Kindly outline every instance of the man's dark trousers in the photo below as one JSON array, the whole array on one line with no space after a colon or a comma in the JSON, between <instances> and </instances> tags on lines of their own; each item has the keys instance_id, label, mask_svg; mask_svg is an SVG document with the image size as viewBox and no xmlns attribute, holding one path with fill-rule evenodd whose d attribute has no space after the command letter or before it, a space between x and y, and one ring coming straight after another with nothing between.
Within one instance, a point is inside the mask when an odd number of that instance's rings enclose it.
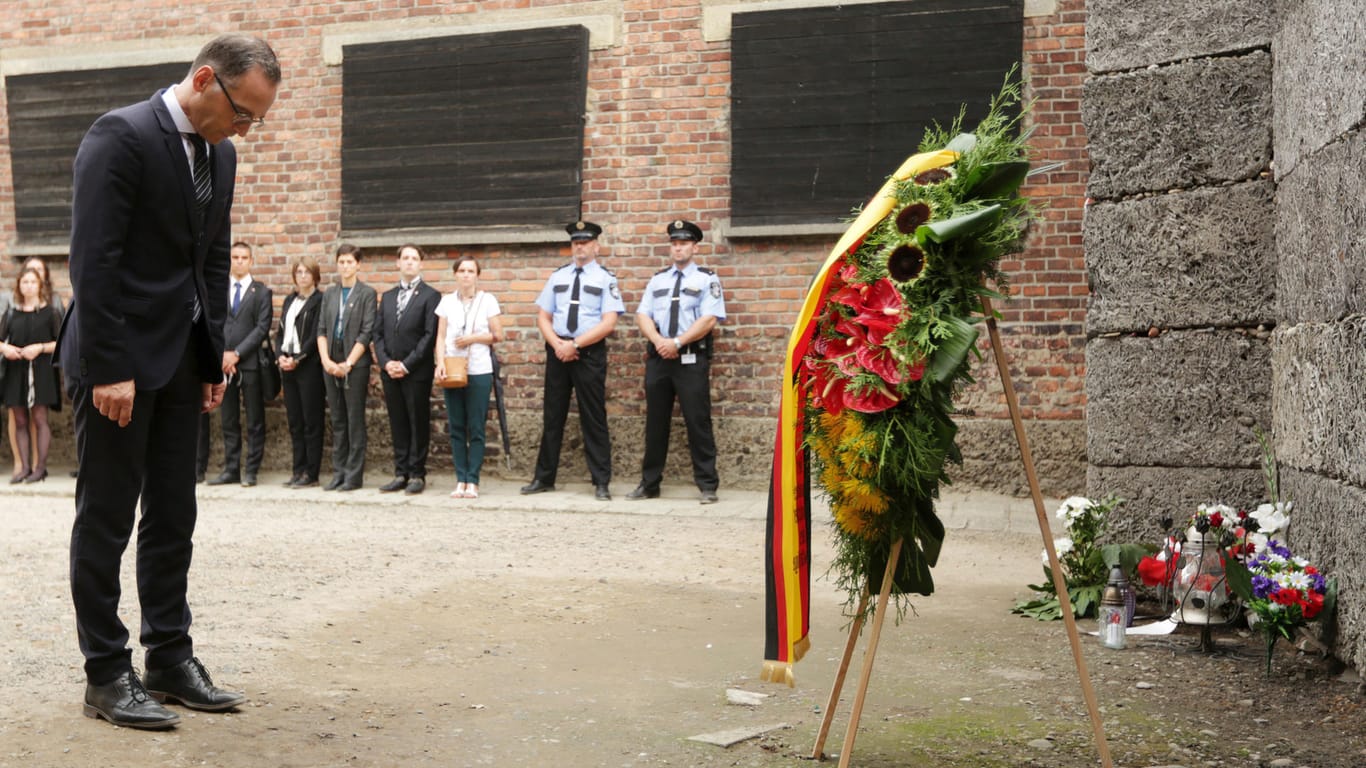
<instances>
[{"instance_id":1,"label":"man's dark trousers","mask_svg":"<svg viewBox=\"0 0 1366 768\"><path fill-rule=\"evenodd\" d=\"M191 613L185 598L196 516L194 469L202 389L194 364L195 333L191 333L189 346L170 381L161 390L137 390L131 422L124 428L99 413L92 404L91 388L77 383L72 390L78 461L81 469L76 481L76 514L71 543L70 573L79 645L86 659L84 668L91 684L104 684L131 668L128 630L118 618L120 583L106 576L118 573L120 560L132 533L138 498L142 499L142 515L138 522L137 587L142 619L141 642L146 648L145 668L168 668L188 659L193 652L189 635ZM103 490L92 494L92 486Z\"/></svg>"}]
</instances>

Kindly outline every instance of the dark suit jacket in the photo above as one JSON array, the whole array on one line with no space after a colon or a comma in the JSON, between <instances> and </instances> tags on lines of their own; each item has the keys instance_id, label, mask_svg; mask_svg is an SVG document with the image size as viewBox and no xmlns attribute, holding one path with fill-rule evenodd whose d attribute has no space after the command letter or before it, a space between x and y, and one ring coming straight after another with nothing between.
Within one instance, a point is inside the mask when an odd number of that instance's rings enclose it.
<instances>
[{"instance_id":1,"label":"dark suit jacket","mask_svg":"<svg viewBox=\"0 0 1366 768\"><path fill-rule=\"evenodd\" d=\"M75 158L70 268L73 296L59 339L59 357L66 380L92 386L134 379L138 389L160 389L172 378L192 332L198 335L196 367L202 381L220 383L229 266L230 222L236 163L235 147L226 140L212 147L213 199L202 218L195 210L190 167L183 142L159 92L148 101L109 112L96 121L83 140ZM199 323L191 323L193 301L197 295L202 311Z\"/></svg>"},{"instance_id":2,"label":"dark suit jacket","mask_svg":"<svg viewBox=\"0 0 1366 768\"><path fill-rule=\"evenodd\" d=\"M324 292L316 289L306 300L295 321L295 329L300 345L300 352L291 356L296 360L301 361L317 355L318 350L316 340L319 333L319 320ZM276 354L284 354L285 322L293 303L300 300L298 292L292 292L284 300L281 311L281 320L275 338Z\"/></svg>"},{"instance_id":3,"label":"dark suit jacket","mask_svg":"<svg viewBox=\"0 0 1366 768\"><path fill-rule=\"evenodd\" d=\"M401 319L397 318L397 297L400 290L397 286L382 294L375 326L375 352L381 371L392 359L402 362L411 375L434 374L434 345L438 319L434 312L442 297L439 291L422 281L418 285L408 303Z\"/></svg>"},{"instance_id":4,"label":"dark suit jacket","mask_svg":"<svg viewBox=\"0 0 1366 768\"><path fill-rule=\"evenodd\" d=\"M358 280L349 294L344 314L341 344L337 354L332 355L333 362L341 362L357 342L364 345L366 350L356 365L370 364L369 346L373 338L376 301L376 294L373 288ZM324 337L331 343L335 325L341 309L341 284L332 284L324 293L317 331L318 337ZM331 347L337 349L334 342Z\"/></svg>"},{"instance_id":5,"label":"dark suit jacket","mask_svg":"<svg viewBox=\"0 0 1366 768\"><path fill-rule=\"evenodd\" d=\"M262 343L269 336L273 310L273 298L271 289L254 278L240 300L238 312L234 317L229 306L224 328L224 337L226 348L236 351L240 359L238 365L239 370L257 370L259 366L259 350ZM229 275L229 287L232 280Z\"/></svg>"}]
</instances>

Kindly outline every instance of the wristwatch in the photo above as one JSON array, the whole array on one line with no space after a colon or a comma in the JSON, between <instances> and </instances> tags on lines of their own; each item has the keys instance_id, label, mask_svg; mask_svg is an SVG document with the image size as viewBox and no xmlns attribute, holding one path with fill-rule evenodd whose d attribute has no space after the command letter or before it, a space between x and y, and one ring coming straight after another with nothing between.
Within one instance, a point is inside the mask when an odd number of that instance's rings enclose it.
<instances>
[{"instance_id":1,"label":"wristwatch","mask_svg":"<svg viewBox=\"0 0 1366 768\"><path fill-rule=\"evenodd\" d=\"M580 348L576 340L571 339L571 343L573 347L576 351L580 349Z\"/></svg>"},{"instance_id":2,"label":"wristwatch","mask_svg":"<svg viewBox=\"0 0 1366 768\"><path fill-rule=\"evenodd\" d=\"M672 338L675 345L676 349L681 350L682 345L679 337Z\"/></svg>"}]
</instances>

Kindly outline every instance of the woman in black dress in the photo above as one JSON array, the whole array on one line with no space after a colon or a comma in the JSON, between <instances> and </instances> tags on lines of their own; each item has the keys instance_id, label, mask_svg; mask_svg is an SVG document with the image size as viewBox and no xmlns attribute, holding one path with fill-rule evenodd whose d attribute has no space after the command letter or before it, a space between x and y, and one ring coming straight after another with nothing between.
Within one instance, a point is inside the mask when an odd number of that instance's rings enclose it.
<instances>
[{"instance_id":1,"label":"woman in black dress","mask_svg":"<svg viewBox=\"0 0 1366 768\"><path fill-rule=\"evenodd\" d=\"M294 261L292 272L295 289L284 301L276 342L279 351L278 364L282 374L282 386L293 451L292 476L284 485L293 489L318 485L322 454L325 394L322 367L316 342L322 293L318 288L321 268L311 256L304 256Z\"/></svg>"},{"instance_id":2,"label":"woman in black dress","mask_svg":"<svg viewBox=\"0 0 1366 768\"><path fill-rule=\"evenodd\" d=\"M48 409L59 402L53 358L60 321L59 313L48 303L46 283L35 269L24 269L16 282L14 305L0 323L0 353L6 358L2 400L14 416L21 467L11 478L11 484L22 482L31 483L47 478L46 464L51 434L48 422ZM35 441L30 441L29 422L34 426Z\"/></svg>"},{"instance_id":3,"label":"woman in black dress","mask_svg":"<svg viewBox=\"0 0 1366 768\"><path fill-rule=\"evenodd\" d=\"M23 263L21 271L31 269L38 273L47 296L47 302L53 307L59 318L63 316L64 310L64 305L60 295L53 286L47 261L39 257L31 257ZM22 461L17 438L14 416L10 415L7 420L7 432L12 454L14 460L13 471L17 476L26 465ZM36 435L32 422L30 422L30 445L36 444ZM60 402L52 410L60 410ZM58 381L58 388L60 396L60 381ZM0 391L0 397L4 392Z\"/></svg>"}]
</instances>

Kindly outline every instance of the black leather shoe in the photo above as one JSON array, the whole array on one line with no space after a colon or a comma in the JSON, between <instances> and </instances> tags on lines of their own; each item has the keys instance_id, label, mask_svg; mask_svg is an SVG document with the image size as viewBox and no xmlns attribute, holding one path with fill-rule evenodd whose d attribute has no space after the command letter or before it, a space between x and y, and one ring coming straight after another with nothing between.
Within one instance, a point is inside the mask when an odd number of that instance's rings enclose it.
<instances>
[{"instance_id":1,"label":"black leather shoe","mask_svg":"<svg viewBox=\"0 0 1366 768\"><path fill-rule=\"evenodd\" d=\"M291 488L296 486L298 482L302 479L302 475L295 474L288 480L282 483L282 487Z\"/></svg>"},{"instance_id":2,"label":"black leather shoe","mask_svg":"<svg viewBox=\"0 0 1366 768\"><path fill-rule=\"evenodd\" d=\"M383 493L395 492L406 489L408 482L406 477L400 475L393 478L390 482L380 486L378 490Z\"/></svg>"},{"instance_id":3,"label":"black leather shoe","mask_svg":"<svg viewBox=\"0 0 1366 768\"><path fill-rule=\"evenodd\" d=\"M351 483L347 482L339 486L338 490L342 492L348 492L358 490L363 486L359 483Z\"/></svg>"},{"instance_id":4,"label":"black leather shoe","mask_svg":"<svg viewBox=\"0 0 1366 768\"><path fill-rule=\"evenodd\" d=\"M240 483L240 475L233 473L225 472L206 482L209 486L215 486Z\"/></svg>"},{"instance_id":5,"label":"black leather shoe","mask_svg":"<svg viewBox=\"0 0 1366 768\"><path fill-rule=\"evenodd\" d=\"M404 490L406 495L412 495L421 494L425 488L425 482L424 478L414 478L408 482Z\"/></svg>"},{"instance_id":6,"label":"black leather shoe","mask_svg":"<svg viewBox=\"0 0 1366 768\"><path fill-rule=\"evenodd\" d=\"M718 497L715 490L703 490L700 494L699 503L705 505L717 503Z\"/></svg>"},{"instance_id":7,"label":"black leather shoe","mask_svg":"<svg viewBox=\"0 0 1366 768\"><path fill-rule=\"evenodd\" d=\"M257 477L254 475L247 475L241 482L241 487L253 487L257 485Z\"/></svg>"},{"instance_id":8,"label":"black leather shoe","mask_svg":"<svg viewBox=\"0 0 1366 768\"><path fill-rule=\"evenodd\" d=\"M319 485L319 482L317 478L306 476L301 476L290 483L288 487L295 488L315 487Z\"/></svg>"},{"instance_id":9,"label":"black leather shoe","mask_svg":"<svg viewBox=\"0 0 1366 768\"><path fill-rule=\"evenodd\" d=\"M327 485L323 487L323 491L334 491L340 488L344 483L344 479L339 476L333 478Z\"/></svg>"},{"instance_id":10,"label":"black leather shoe","mask_svg":"<svg viewBox=\"0 0 1366 768\"><path fill-rule=\"evenodd\" d=\"M146 674L147 694L159 702L179 703L191 709L210 712L225 711L236 707L247 701L245 694L227 691L214 686L209 675L197 658L191 658L175 666L160 670L148 670Z\"/></svg>"},{"instance_id":11,"label":"black leather shoe","mask_svg":"<svg viewBox=\"0 0 1366 768\"><path fill-rule=\"evenodd\" d=\"M608 485L599 485L595 487L595 498L598 500L612 500Z\"/></svg>"},{"instance_id":12,"label":"black leather shoe","mask_svg":"<svg viewBox=\"0 0 1366 768\"><path fill-rule=\"evenodd\" d=\"M534 480L529 484L521 487L520 492L523 495L537 494L554 490L555 486L552 484L547 484L538 480Z\"/></svg>"},{"instance_id":13,"label":"black leather shoe","mask_svg":"<svg viewBox=\"0 0 1366 768\"><path fill-rule=\"evenodd\" d=\"M626 495L626 498L630 500L651 499L657 499L660 495L659 489L651 491L646 489L642 484Z\"/></svg>"},{"instance_id":14,"label":"black leather shoe","mask_svg":"<svg viewBox=\"0 0 1366 768\"><path fill-rule=\"evenodd\" d=\"M123 673L112 682L102 685L87 684L84 698L83 715L92 718L102 718L117 726L151 730L162 730L172 728L180 722L180 716L170 711L151 698L133 671Z\"/></svg>"}]
</instances>

